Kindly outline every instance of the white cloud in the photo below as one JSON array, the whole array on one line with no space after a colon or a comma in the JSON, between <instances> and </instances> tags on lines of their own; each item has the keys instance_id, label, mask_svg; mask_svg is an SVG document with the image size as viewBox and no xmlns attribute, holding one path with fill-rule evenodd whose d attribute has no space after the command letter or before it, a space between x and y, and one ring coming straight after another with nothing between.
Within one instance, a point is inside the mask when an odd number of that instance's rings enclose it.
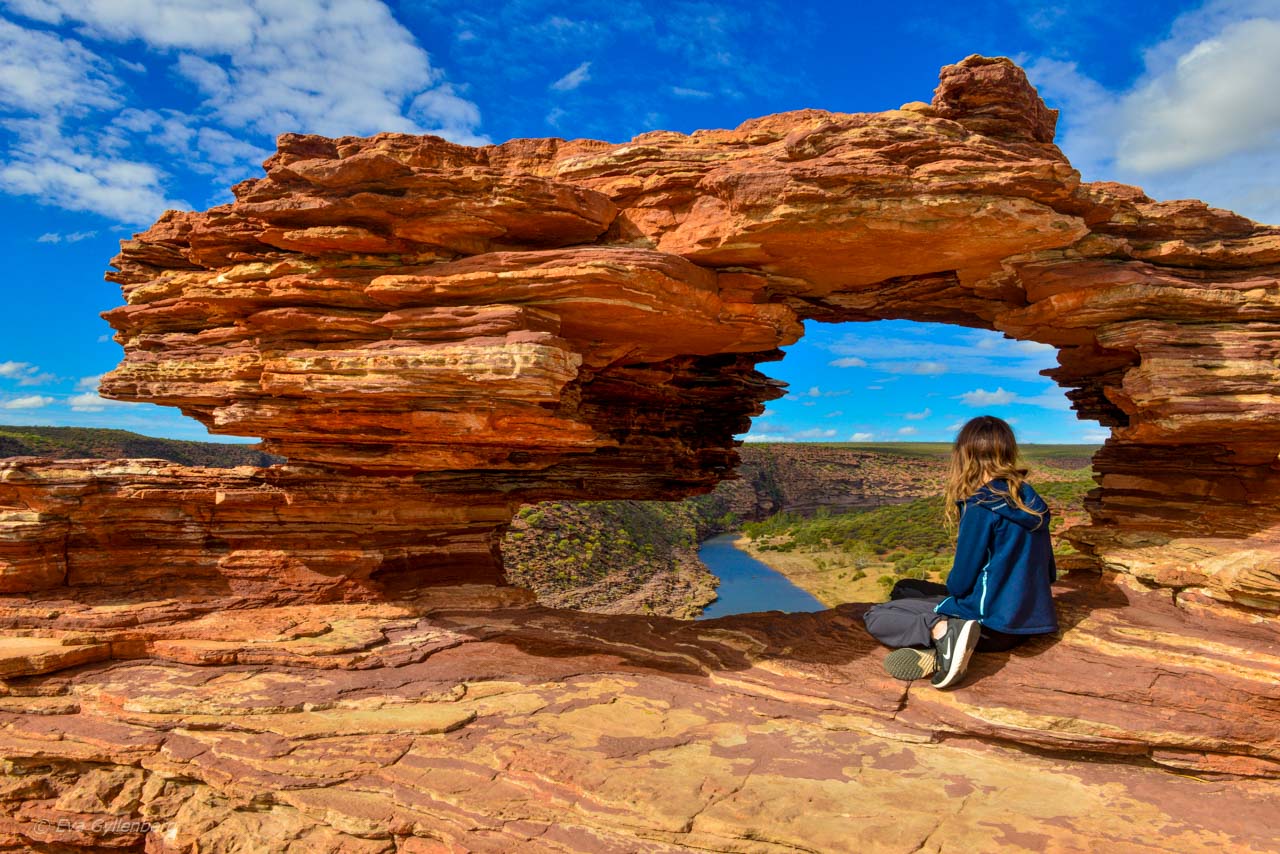
<instances>
[{"instance_id":1,"label":"white cloud","mask_svg":"<svg viewBox=\"0 0 1280 854\"><path fill-rule=\"evenodd\" d=\"M962 420L957 420L951 424L947 425L944 429L949 432L954 431L959 431L963 427L966 422Z\"/></svg>"},{"instance_id":2,"label":"white cloud","mask_svg":"<svg viewBox=\"0 0 1280 854\"><path fill-rule=\"evenodd\" d=\"M1050 385L1037 395L1024 395L998 387L995 391L988 391L981 388L966 392L953 397L972 407L1001 406L1013 404L1036 406L1041 408L1067 411L1071 409L1070 401L1066 398L1064 391L1055 385Z\"/></svg>"},{"instance_id":3,"label":"white cloud","mask_svg":"<svg viewBox=\"0 0 1280 854\"><path fill-rule=\"evenodd\" d=\"M117 92L120 82L112 73L109 64L75 40L61 38L52 33L24 28L0 17L0 107L13 112L34 113L65 112L72 115L82 115L92 109L105 109L120 106L121 100Z\"/></svg>"},{"instance_id":4,"label":"white cloud","mask_svg":"<svg viewBox=\"0 0 1280 854\"><path fill-rule=\"evenodd\" d=\"M130 223L148 222L166 208L189 208L166 189L173 176L157 163L175 162L221 187L251 175L269 152L264 146L276 134L288 131L341 135L396 131L436 134L467 145L490 142L478 132L480 112L457 84L447 82L419 44L379 0L222 0L212 3L189 0L0 0L31 20L73 28L79 40L0 20L0 111L12 116L3 122L14 138L0 164L0 190ZM149 50L148 65L167 68L203 98L194 114L172 109L137 109L136 96L115 72L140 70L136 63L108 59L89 45L138 42ZM184 155L181 160L157 156L155 149Z\"/></svg>"},{"instance_id":5,"label":"white cloud","mask_svg":"<svg viewBox=\"0 0 1280 854\"><path fill-rule=\"evenodd\" d=\"M291 131L339 135L395 131L458 134L473 139L479 111L459 113L460 103L443 108L442 103L457 96L411 33L398 22L385 4L376 0L348 0L338 3L321 0L225 0L212 4L198 0L134 0L130 3L47 0L45 7L56 11L60 22L76 23L86 35L112 42L141 41L157 52L176 55L176 71L206 97L205 103L228 127L252 129L270 135ZM420 125L405 113L405 102L416 103L419 115L433 121ZM439 88L438 99L420 99ZM450 122L461 114L462 124Z\"/></svg>"},{"instance_id":6,"label":"white cloud","mask_svg":"<svg viewBox=\"0 0 1280 854\"><path fill-rule=\"evenodd\" d=\"M794 439L801 439L830 438L835 436L837 433L836 429L812 428L798 431L791 434Z\"/></svg>"},{"instance_id":7,"label":"white cloud","mask_svg":"<svg viewBox=\"0 0 1280 854\"><path fill-rule=\"evenodd\" d=\"M787 437L782 434L774 433L762 433L750 434L743 437L743 442L779 442L790 441Z\"/></svg>"},{"instance_id":8,"label":"white cloud","mask_svg":"<svg viewBox=\"0 0 1280 854\"><path fill-rule=\"evenodd\" d=\"M1009 339L997 332L985 330L947 330L944 334L929 335L935 324L914 324L900 328L901 334L871 335L855 332L844 335L824 347L841 358L828 363L834 366L847 360L895 375L935 376L945 374L1042 380L1039 370L1055 366L1056 348L1038 342ZM895 377L877 379L877 385L892 381Z\"/></svg>"},{"instance_id":9,"label":"white cloud","mask_svg":"<svg viewBox=\"0 0 1280 854\"><path fill-rule=\"evenodd\" d=\"M678 86L672 86L671 89L672 94L678 97L696 99L706 99L712 97L712 93L705 90L694 88Z\"/></svg>"},{"instance_id":10,"label":"white cloud","mask_svg":"<svg viewBox=\"0 0 1280 854\"><path fill-rule=\"evenodd\" d=\"M123 103L120 91L123 85L112 72L110 64L77 41L44 31L28 29L0 18L0 112L11 115L2 122L12 138L0 164L0 190L76 210L96 212L133 222L152 217L167 207L183 207L182 203L169 201L162 189L160 170L115 154L107 155L97 152L93 134L68 134L63 127L73 119L79 128L90 113L119 108Z\"/></svg>"},{"instance_id":11,"label":"white cloud","mask_svg":"<svg viewBox=\"0 0 1280 854\"><path fill-rule=\"evenodd\" d=\"M898 435L914 435L918 433L917 427L911 426L905 426L900 428L896 431Z\"/></svg>"},{"instance_id":12,"label":"white cloud","mask_svg":"<svg viewBox=\"0 0 1280 854\"><path fill-rule=\"evenodd\" d=\"M27 362L6 361L0 363L0 377L13 378L17 378L39 369Z\"/></svg>"},{"instance_id":13,"label":"white cloud","mask_svg":"<svg viewBox=\"0 0 1280 854\"><path fill-rule=\"evenodd\" d=\"M4 409L29 409L40 408L54 402L54 398L40 395L28 395L7 400L2 405Z\"/></svg>"},{"instance_id":14,"label":"white cloud","mask_svg":"<svg viewBox=\"0 0 1280 854\"><path fill-rule=\"evenodd\" d=\"M1241 151L1276 145L1280 140L1280 100L1275 89L1280 80L1280 20L1254 18L1232 22L1212 37L1200 41L1178 58L1172 67L1151 73L1143 85L1123 98L1129 124L1118 145L1118 164L1141 172L1166 170L1191 166Z\"/></svg>"},{"instance_id":15,"label":"white cloud","mask_svg":"<svg viewBox=\"0 0 1280 854\"><path fill-rule=\"evenodd\" d=\"M9 149L7 161L0 168L0 189L13 194L34 196L41 201L71 210L99 213L122 222L139 223L153 218L166 209L190 209L187 203L169 198L164 186L166 174L153 165L95 152L85 140L64 136L60 119L11 120L5 124L15 133L16 141Z\"/></svg>"},{"instance_id":16,"label":"white cloud","mask_svg":"<svg viewBox=\"0 0 1280 854\"><path fill-rule=\"evenodd\" d=\"M111 406L128 406L126 402L118 401L100 397L96 391L87 391L82 393L69 396L66 401L72 410L78 412L99 412ZM78 387L86 388L85 381L90 379L94 380L93 386L96 386L97 377L82 379Z\"/></svg>"},{"instance_id":17,"label":"white cloud","mask_svg":"<svg viewBox=\"0 0 1280 854\"><path fill-rule=\"evenodd\" d=\"M82 377L77 381L77 389L95 390L99 384L102 374Z\"/></svg>"},{"instance_id":18,"label":"white cloud","mask_svg":"<svg viewBox=\"0 0 1280 854\"><path fill-rule=\"evenodd\" d=\"M921 420L933 414L930 408L926 407L922 412L911 412L903 413L902 417L908 420Z\"/></svg>"},{"instance_id":19,"label":"white cloud","mask_svg":"<svg viewBox=\"0 0 1280 854\"><path fill-rule=\"evenodd\" d=\"M839 359L833 360L828 363L831 367L864 367L868 364L864 359L857 357L845 357Z\"/></svg>"},{"instance_id":20,"label":"white cloud","mask_svg":"<svg viewBox=\"0 0 1280 854\"><path fill-rule=\"evenodd\" d=\"M582 63L550 85L551 88L557 91L570 91L576 89L590 79L590 71L591 62L587 61Z\"/></svg>"},{"instance_id":21,"label":"white cloud","mask_svg":"<svg viewBox=\"0 0 1280 854\"><path fill-rule=\"evenodd\" d=\"M59 379L55 374L41 371L39 367L26 362L6 361L0 363L0 378L16 379L21 386L27 386L38 385Z\"/></svg>"},{"instance_id":22,"label":"white cloud","mask_svg":"<svg viewBox=\"0 0 1280 854\"><path fill-rule=\"evenodd\" d=\"M965 392L957 396L967 405L975 407L1005 405L1017 400L1017 393L1005 390L999 386L995 391L988 391L980 389Z\"/></svg>"},{"instance_id":23,"label":"white cloud","mask_svg":"<svg viewBox=\"0 0 1280 854\"><path fill-rule=\"evenodd\" d=\"M1050 103L1063 109L1058 142L1087 180L1115 180L1141 185L1155 198L1199 198L1266 222L1280 222L1280 97L1280 0L1216 0L1177 18L1166 37L1144 52L1144 71L1128 89L1111 91L1080 71L1074 63L1042 58L1028 64L1028 73Z\"/></svg>"},{"instance_id":24,"label":"white cloud","mask_svg":"<svg viewBox=\"0 0 1280 854\"><path fill-rule=\"evenodd\" d=\"M44 243L73 243L92 238L99 233L95 230L81 232L61 233L50 232L42 234L37 238L37 242Z\"/></svg>"},{"instance_id":25,"label":"white cloud","mask_svg":"<svg viewBox=\"0 0 1280 854\"><path fill-rule=\"evenodd\" d=\"M858 442L871 441L874 437L874 433L870 432L855 432L849 437L849 441Z\"/></svg>"}]
</instances>

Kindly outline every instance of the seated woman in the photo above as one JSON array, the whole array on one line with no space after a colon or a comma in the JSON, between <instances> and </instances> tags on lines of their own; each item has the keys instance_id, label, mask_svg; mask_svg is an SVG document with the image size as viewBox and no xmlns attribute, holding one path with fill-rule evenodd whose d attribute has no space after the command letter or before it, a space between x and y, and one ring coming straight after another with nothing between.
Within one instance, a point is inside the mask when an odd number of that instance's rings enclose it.
<instances>
[{"instance_id":1,"label":"seated woman","mask_svg":"<svg viewBox=\"0 0 1280 854\"><path fill-rule=\"evenodd\" d=\"M889 602L872 606L863 616L868 631L885 645L901 649L886 658L885 666L896 678L913 679L933 673L932 684L941 689L955 686L963 677L973 651L1009 649L1033 635L1057 632L1058 626L1050 586L1058 577L1049 534L1050 508L1025 479L1028 470L1018 467L1018 448L1009 423L994 416L978 416L962 426L952 449L945 489L944 526L957 535L955 559L945 584L906 579L895 585Z\"/></svg>"}]
</instances>

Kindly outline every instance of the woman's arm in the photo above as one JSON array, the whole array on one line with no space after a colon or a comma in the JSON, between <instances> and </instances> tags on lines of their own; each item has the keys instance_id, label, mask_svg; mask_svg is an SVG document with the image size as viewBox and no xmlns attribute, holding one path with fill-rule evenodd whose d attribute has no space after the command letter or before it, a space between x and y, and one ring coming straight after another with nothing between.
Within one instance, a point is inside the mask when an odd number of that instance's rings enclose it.
<instances>
[{"instance_id":1,"label":"woman's arm","mask_svg":"<svg viewBox=\"0 0 1280 854\"><path fill-rule=\"evenodd\" d=\"M995 515L967 503L961 509L961 517L957 536L956 553L952 568L946 580L947 591L954 597L962 597L971 591L989 558L991 537Z\"/></svg>"}]
</instances>

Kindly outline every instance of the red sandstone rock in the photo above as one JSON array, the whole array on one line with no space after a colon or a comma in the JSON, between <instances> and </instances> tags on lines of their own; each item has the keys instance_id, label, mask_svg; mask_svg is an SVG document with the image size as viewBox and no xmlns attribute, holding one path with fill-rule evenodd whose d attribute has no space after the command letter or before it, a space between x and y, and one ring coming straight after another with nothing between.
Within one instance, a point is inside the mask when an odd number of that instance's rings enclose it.
<instances>
[{"instance_id":1,"label":"red sandstone rock","mask_svg":"<svg viewBox=\"0 0 1280 854\"><path fill-rule=\"evenodd\" d=\"M1084 575L1067 579L1056 591L1067 631L1010 653L977 655L964 684L948 693L891 679L880 668L884 651L862 630L859 604L812 614L752 614L701 621L556 610L534 605L525 590L477 585L441 586L393 601L224 609L199 616L78 603L53 616L39 603L4 608L5 618L36 626L23 651L0 645L0 665L91 635L113 649L113 665L8 680L0 691L0 739L6 758L5 832L11 840L106 846L145 839L150 851L289 850L290 838L299 849L406 851L430 842L443 850L728 850L915 851L931 833L948 844L1074 850L1099 848L1265 851L1279 843L1273 819L1280 750L1275 685L1280 675L1280 636L1273 622L1241 620L1197 604ZM152 825L133 836L91 829L110 819Z\"/></svg>"},{"instance_id":2,"label":"red sandstone rock","mask_svg":"<svg viewBox=\"0 0 1280 854\"><path fill-rule=\"evenodd\" d=\"M1051 140L1055 117L1008 60L971 57L945 69L933 102L876 115L804 110L751 120L732 130L645 133L629 143L524 139L470 149L432 137L386 134L366 139L286 136L265 177L236 187L237 201L202 214L172 214L124 246L117 263L128 304L105 314L118 330L127 358L101 385L107 396L178 406L219 432L263 436L269 449L294 461L383 473L439 471L522 497L676 497L706 490L736 463L730 440L778 389L752 367L801 335L800 322L911 318L990 328L1060 347L1061 368L1051 371L1082 415L1112 427L1092 524L1076 528L1071 539L1106 567L1166 584L1202 586L1222 601L1280 607L1280 589L1258 562L1276 563L1277 497L1269 486L1280 445L1269 391L1277 382L1270 325L1280 312L1280 231L1195 202L1154 202L1134 187L1083 184ZM1179 449L1166 468L1146 465L1152 445ZM1168 545L1173 534L1191 566L1172 571ZM1198 471L1237 488L1191 487ZM1131 462L1145 467L1142 484L1122 473ZM44 572L34 556L26 572Z\"/></svg>"},{"instance_id":3,"label":"red sandstone rock","mask_svg":"<svg viewBox=\"0 0 1280 854\"><path fill-rule=\"evenodd\" d=\"M168 213L114 260L126 304L107 313L126 357L101 383L106 396L174 405L218 432L258 436L290 462L266 469L204 470L154 461L13 461L0 468L0 739L7 765L0 845L147 846L153 851L274 850L916 850L933 839L1034 848L1274 849L1280 551L1275 323L1280 315L1280 230L1192 201L1157 202L1121 184L1085 184L1051 141L1056 118L1009 60L973 57L945 69L933 102L872 115L801 110L689 135L657 130L625 143L529 139L473 148L401 133L338 140L286 134L262 177L236 186L236 202L201 213ZM1100 576L1068 579L1062 637L977 663L973 683L949 694L887 680L851 606L808 616L757 615L700 623L548 611L502 581L496 540L518 503L553 498L675 498L708 490L738 463L733 440L781 387L754 368L800 336L800 322L913 318L985 328L1059 347L1058 381L1081 416L1113 428L1095 463L1100 483L1070 538ZM86 820L110 816L158 820L165 830L94 831ZM1001 743L1052 751L1058 759L1013 752ZM1232 783L1193 782L1162 767ZM1080 754L1135 764L1081 763Z\"/></svg>"}]
</instances>

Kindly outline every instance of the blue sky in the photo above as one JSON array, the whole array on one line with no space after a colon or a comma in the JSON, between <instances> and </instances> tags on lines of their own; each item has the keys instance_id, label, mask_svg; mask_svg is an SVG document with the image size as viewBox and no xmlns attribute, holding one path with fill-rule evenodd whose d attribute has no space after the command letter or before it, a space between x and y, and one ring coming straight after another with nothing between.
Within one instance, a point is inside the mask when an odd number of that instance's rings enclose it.
<instances>
[{"instance_id":1,"label":"blue sky","mask_svg":"<svg viewBox=\"0 0 1280 854\"><path fill-rule=\"evenodd\" d=\"M0 0L0 184L8 309L0 318L0 423L105 426L176 438L209 439L204 427L170 409L97 398L96 378L122 357L99 313L120 303L119 289L100 278L120 239L146 228L166 207L202 208L228 201L230 184L257 174L278 133L368 134L384 130L436 133L469 145L546 135L623 141L645 130L732 127L753 116L800 108L872 112L931 97L939 67L973 53L1011 56L1023 64L1051 105L1062 108L1058 142L1087 179L1137 182L1156 198L1197 197L1271 223L1280 217L1280 0L1225 0L1218 2L929 3L771 2L378 2L374 0ZM748 438L790 440L949 440L961 420L986 411L1011 420L1024 442L1099 441L1104 431L1076 419L1061 392L1037 371L1055 365L1054 350L970 329L894 321L871 324L807 325L806 337L762 370L792 384L788 398L772 402Z\"/></svg>"}]
</instances>

